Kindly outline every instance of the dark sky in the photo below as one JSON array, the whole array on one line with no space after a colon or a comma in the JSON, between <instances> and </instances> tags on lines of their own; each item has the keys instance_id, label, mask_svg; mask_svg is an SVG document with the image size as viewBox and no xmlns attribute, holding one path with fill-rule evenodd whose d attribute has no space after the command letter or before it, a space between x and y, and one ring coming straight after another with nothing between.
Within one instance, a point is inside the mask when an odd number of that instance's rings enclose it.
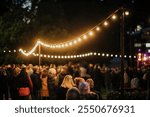
<instances>
[{"instance_id":1,"label":"dark sky","mask_svg":"<svg viewBox=\"0 0 150 117\"><path fill-rule=\"evenodd\" d=\"M85 32L97 24L108 16L121 6L123 6L128 10L130 11L130 16L128 16L125 20L125 33L130 29L134 30L137 25L139 24L143 26L144 27L148 27L150 18L150 13L149 15L150 8L147 0L63 0L62 3L64 8L65 14L69 23L70 32L74 35L79 35ZM75 50L77 51L91 51L89 50L114 53L119 53L120 49L120 22L119 20L114 23L110 23L112 24L107 29L103 29L103 31L95 36L94 39L87 42L86 41L84 45L77 47L80 48ZM129 40L127 35L126 37L125 44L125 50L128 51L129 43L128 44Z\"/></svg>"},{"instance_id":2,"label":"dark sky","mask_svg":"<svg viewBox=\"0 0 150 117\"><path fill-rule=\"evenodd\" d=\"M77 37L81 35L87 31L92 28L107 17L117 9L123 6L128 10L129 10L130 14L129 16L125 18L125 34L129 29L134 30L135 28L138 24L143 25L143 27L147 27L150 23L148 20L150 17L149 10L150 12L149 4L147 0L58 0L61 4L63 6L65 17L68 23L69 30L68 30L70 34L74 37ZM117 22L111 23L110 22L110 26L107 28L102 28L101 32L96 34L93 38L78 45L70 48L59 51L60 50L56 51L57 52L61 53L63 52L67 54L76 54L83 53L91 51L95 51L109 53L119 54L120 52L120 20L115 21ZM128 51L129 52L130 43L129 36L125 35L125 55ZM54 49L53 53L55 53Z\"/></svg>"},{"instance_id":3,"label":"dark sky","mask_svg":"<svg viewBox=\"0 0 150 117\"><path fill-rule=\"evenodd\" d=\"M76 37L79 36L87 31L91 28L96 25L103 20L117 9L123 5L126 9L130 11L130 15L126 18L125 19L125 32L131 29L133 30L138 24L142 25L144 27L148 27L150 24L150 15L149 10L150 12L149 1L147 0L56 0L62 4L64 11L65 17L68 22L69 31L72 35ZM77 53L81 52L94 51L106 52L115 53L119 53L120 49L120 23L118 19L116 22L110 24L109 28L104 29L99 33L95 35L95 37L86 42L85 43L68 50L68 51ZM125 39L125 49L128 50L129 41L127 35ZM0 5L3 6L3 4Z\"/></svg>"}]
</instances>

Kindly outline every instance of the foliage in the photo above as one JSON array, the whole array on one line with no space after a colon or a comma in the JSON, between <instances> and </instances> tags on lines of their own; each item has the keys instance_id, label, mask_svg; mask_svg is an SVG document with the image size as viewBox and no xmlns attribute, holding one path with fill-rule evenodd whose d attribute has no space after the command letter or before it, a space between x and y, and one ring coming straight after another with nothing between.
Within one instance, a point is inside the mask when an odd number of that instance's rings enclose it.
<instances>
[{"instance_id":1,"label":"foliage","mask_svg":"<svg viewBox=\"0 0 150 117\"><path fill-rule=\"evenodd\" d=\"M4 12L0 14L0 47L1 47L0 51L2 51L5 49L17 49L23 46L29 47L29 45L33 43L38 38L42 38L46 39L51 42L56 41L56 39L62 38L66 38L68 35L67 26L67 22L65 19L64 13L60 3L55 0L31 0L32 4L31 9L28 8L30 7L23 7L24 4L26 4L27 0L19 0L16 2L9 1L9 6L7 1L5 1L8 4L3 4L4 5L3 7L8 9L4 11ZM0 59L1 60L3 60L3 58ZM2 56L0 57L5 57L3 56Z\"/></svg>"}]
</instances>

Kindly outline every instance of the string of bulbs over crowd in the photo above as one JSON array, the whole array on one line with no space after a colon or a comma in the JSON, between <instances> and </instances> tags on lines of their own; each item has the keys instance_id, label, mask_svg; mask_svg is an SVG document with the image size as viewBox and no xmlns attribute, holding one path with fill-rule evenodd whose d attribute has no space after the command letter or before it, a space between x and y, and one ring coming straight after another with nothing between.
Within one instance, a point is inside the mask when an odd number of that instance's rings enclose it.
<instances>
[{"instance_id":1,"label":"string of bulbs over crowd","mask_svg":"<svg viewBox=\"0 0 150 117\"><path fill-rule=\"evenodd\" d=\"M122 9L120 8L118 9L110 15L104 20L99 23L88 31L81 35L77 38L76 39L72 39L72 40L60 43L54 44L48 44L43 42L39 39L34 46L29 52L24 51L26 50L20 49L19 48L19 53L20 51L23 55L27 56L31 55L44 57L53 58L76 58L85 57L89 56L96 55L100 56L100 53L95 53L95 54L91 52L89 53L84 54L72 55L65 56L53 55L47 55L43 56L41 53L41 55L37 54L34 53L37 47L41 45L42 46L53 49L65 48L71 46L75 45L83 41L88 39L101 30L102 27L107 27L109 24L108 20L116 20L117 18L117 17L116 13L120 10ZM105 55L108 57L110 56L113 57L114 55L112 54L104 54L103 52L102 56L106 56ZM129 12L127 11L123 13L126 15L129 15ZM115 55L116 58L117 57L120 55ZM126 54L124 57L126 58ZM136 58L135 56L132 58ZM128 57L131 58L131 56ZM121 57L121 54L120 56Z\"/></svg>"},{"instance_id":2,"label":"string of bulbs over crowd","mask_svg":"<svg viewBox=\"0 0 150 117\"><path fill-rule=\"evenodd\" d=\"M119 58L120 57L121 59L121 55L115 54L104 53L96 52L88 52L86 53L79 54L69 55L56 55L44 54L40 54L40 57L48 58L55 59L70 59L83 58L91 56L106 57L112 57ZM9 51L4 50L3 53L16 53L20 51L14 50L7 50ZM136 59L138 57L129 55L124 55L124 58L132 58ZM39 56L39 54L38 53L34 53L33 51L32 55L35 56ZM26 53L26 50L25 51Z\"/></svg>"}]
</instances>

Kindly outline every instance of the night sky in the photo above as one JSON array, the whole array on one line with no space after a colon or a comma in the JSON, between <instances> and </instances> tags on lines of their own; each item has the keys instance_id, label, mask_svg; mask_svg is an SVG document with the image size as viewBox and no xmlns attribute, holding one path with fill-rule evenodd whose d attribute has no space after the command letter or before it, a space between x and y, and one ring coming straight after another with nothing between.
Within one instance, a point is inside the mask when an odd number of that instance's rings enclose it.
<instances>
[{"instance_id":1,"label":"night sky","mask_svg":"<svg viewBox=\"0 0 150 117\"><path fill-rule=\"evenodd\" d=\"M125 49L126 53L129 49L129 37L130 36L126 35L126 32L130 30L134 30L137 25L141 25L144 29L144 27L148 27L150 24L150 13L149 15L150 8L147 0L142 1L140 0L63 0L62 4L63 4L65 15L70 25L69 24L70 30L69 28L70 33L76 36L81 34L85 32L89 29L96 25L120 7L123 6L128 10L129 10L130 14L129 16L125 18ZM118 19L116 22L112 23L111 22L109 27L105 29L105 27L100 33L95 35L95 37L87 42L86 41L84 45L81 45L75 49L71 49L73 50L70 52L77 51L83 52L86 51L96 51L114 53L119 53L120 51L120 22Z\"/></svg>"},{"instance_id":2,"label":"night sky","mask_svg":"<svg viewBox=\"0 0 150 117\"><path fill-rule=\"evenodd\" d=\"M148 27L150 24L150 15L149 13L150 9L149 5L148 0L56 0L61 3L64 11L64 14L65 18L68 22L68 31L72 36L73 37L77 37L84 33L103 20L117 9L123 6L128 10L129 10L130 14L126 19L125 17L125 35L128 30L134 30L136 26L140 24L144 27ZM113 53L119 53L120 51L120 21L118 20L109 24L111 25L107 28L103 28L101 32L96 34L93 38L83 43L69 49L68 49L67 53L75 53L75 54L84 52L95 51ZM128 51L129 43L129 38L126 34L125 43L125 50ZM2 3L0 9L2 9L3 5ZM60 38L60 42L62 42L61 40Z\"/></svg>"}]
</instances>

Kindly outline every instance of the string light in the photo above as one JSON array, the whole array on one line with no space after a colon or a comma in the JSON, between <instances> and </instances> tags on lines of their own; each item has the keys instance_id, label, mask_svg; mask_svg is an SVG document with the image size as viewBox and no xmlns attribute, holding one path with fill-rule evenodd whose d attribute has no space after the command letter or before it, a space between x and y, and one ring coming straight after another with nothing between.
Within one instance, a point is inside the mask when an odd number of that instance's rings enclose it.
<instances>
[{"instance_id":1,"label":"string light","mask_svg":"<svg viewBox=\"0 0 150 117\"><path fill-rule=\"evenodd\" d=\"M129 15L129 11L125 11L125 15L128 16Z\"/></svg>"},{"instance_id":2,"label":"string light","mask_svg":"<svg viewBox=\"0 0 150 117\"><path fill-rule=\"evenodd\" d=\"M62 48L70 46L73 46L74 44L78 44L76 43L83 41L81 40L85 40L89 37L87 36L93 36L95 32L93 31L99 31L100 29L100 27L99 26L103 24L105 26L109 25L108 24L107 20L110 19L114 20L115 18L116 20L116 16L115 14L122 8L120 8L116 10L113 14L109 15L106 19L95 26L88 31L83 34L80 36L75 40L68 41L63 43L53 44L47 44L40 41L40 39L39 39L32 49L28 52L24 52L21 48L19 51L23 54L27 56L31 55L35 50L36 50L37 46L42 45L42 46L54 49L58 48Z\"/></svg>"},{"instance_id":3,"label":"string light","mask_svg":"<svg viewBox=\"0 0 150 117\"><path fill-rule=\"evenodd\" d=\"M40 56L45 58L60 59L69 59L82 58L90 56L94 56L109 57L114 57L112 56L116 57L119 57L117 56L121 57L121 55L117 55L117 53L115 56L112 54L110 54L106 53L108 54L102 53L103 54L95 52L89 52L91 53L87 53L75 55L64 55L66 56L60 55L62 56L58 55L49 55L43 54L45 55L41 54ZM33 53L33 56L39 56L39 54L37 54ZM127 58L127 56L128 55L124 55L124 58ZM130 54L128 57L131 58L132 57ZM136 58L136 56L133 56L133 58L137 59ZM145 58L144 59L145 61Z\"/></svg>"},{"instance_id":4,"label":"string light","mask_svg":"<svg viewBox=\"0 0 150 117\"><path fill-rule=\"evenodd\" d=\"M85 35L84 34L83 39L87 39L87 35Z\"/></svg>"},{"instance_id":5,"label":"string light","mask_svg":"<svg viewBox=\"0 0 150 117\"><path fill-rule=\"evenodd\" d=\"M107 26L108 24L108 22L106 20L104 23L104 26Z\"/></svg>"},{"instance_id":6,"label":"string light","mask_svg":"<svg viewBox=\"0 0 150 117\"><path fill-rule=\"evenodd\" d=\"M96 27L96 31L99 31L100 29L100 27Z\"/></svg>"},{"instance_id":7,"label":"string light","mask_svg":"<svg viewBox=\"0 0 150 117\"><path fill-rule=\"evenodd\" d=\"M48 58L66 58L64 59L70 58L68 59L73 58L80 58L90 56L96 56L109 57L109 56L112 57L114 56L114 57L119 57L117 56L121 57L121 55L117 55L117 53L115 56L113 54L103 53L102 54L100 53L94 52L90 52L88 53L76 55L72 55L64 56L63 57L59 55L49 55L43 54L45 55L41 54L40 55L41 57ZM136 54L138 55L138 57L134 56L132 57L136 59L137 57L140 62L142 54L140 53ZM18 51L16 50L8 50L9 53L12 52L16 53ZM38 53L34 53L33 51L32 55L35 56L39 56L39 54ZM129 54L128 58L132 58L131 54L130 56ZM148 59L145 57L147 55L144 55L145 59L144 57L144 60ZM127 55L124 55L124 58L127 58ZM6 50L2 51L5 53L6 53ZM26 50L21 50L24 52L26 52Z\"/></svg>"},{"instance_id":8,"label":"string light","mask_svg":"<svg viewBox=\"0 0 150 117\"><path fill-rule=\"evenodd\" d=\"M91 32L90 30L89 35L92 36L93 34L92 30Z\"/></svg>"},{"instance_id":9,"label":"string light","mask_svg":"<svg viewBox=\"0 0 150 117\"><path fill-rule=\"evenodd\" d=\"M114 21L116 19L116 15L113 15L112 18Z\"/></svg>"},{"instance_id":10,"label":"string light","mask_svg":"<svg viewBox=\"0 0 150 117\"><path fill-rule=\"evenodd\" d=\"M113 57L113 54L111 54L111 57Z\"/></svg>"}]
</instances>

